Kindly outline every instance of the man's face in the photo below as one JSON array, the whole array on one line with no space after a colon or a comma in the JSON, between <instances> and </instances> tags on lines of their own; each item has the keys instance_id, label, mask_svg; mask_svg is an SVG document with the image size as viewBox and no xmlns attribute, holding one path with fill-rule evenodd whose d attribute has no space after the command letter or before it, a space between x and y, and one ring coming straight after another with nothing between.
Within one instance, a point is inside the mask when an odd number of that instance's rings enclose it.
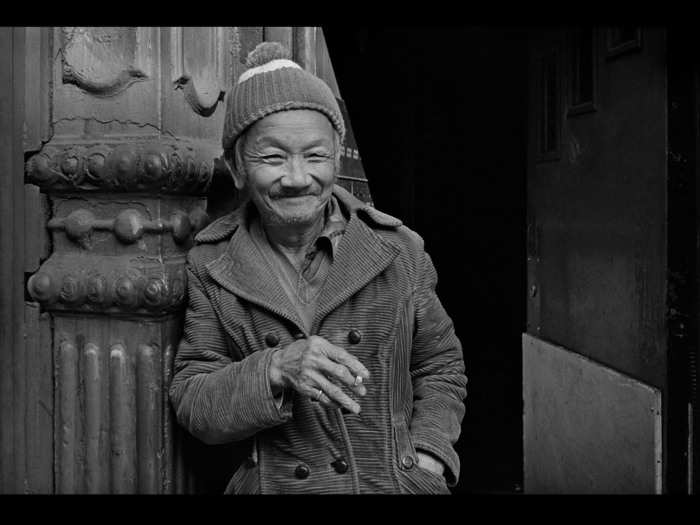
<instances>
[{"instance_id":1,"label":"man's face","mask_svg":"<svg viewBox=\"0 0 700 525\"><path fill-rule=\"evenodd\" d=\"M311 110L292 110L274 113L256 122L247 132L242 146L245 181L239 173L235 184L240 188L247 185L250 196L266 223L281 225L311 225L318 219L330 197L336 174L334 130L330 122L322 113Z\"/></svg>"}]
</instances>

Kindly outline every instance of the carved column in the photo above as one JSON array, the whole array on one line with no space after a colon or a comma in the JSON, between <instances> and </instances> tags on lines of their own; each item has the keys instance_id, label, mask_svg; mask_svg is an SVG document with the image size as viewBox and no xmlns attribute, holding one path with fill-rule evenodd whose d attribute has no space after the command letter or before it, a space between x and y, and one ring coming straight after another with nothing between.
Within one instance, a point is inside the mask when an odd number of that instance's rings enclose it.
<instances>
[{"instance_id":1,"label":"carved column","mask_svg":"<svg viewBox=\"0 0 700 525\"><path fill-rule=\"evenodd\" d=\"M51 254L28 280L27 290L52 318L54 454L55 491L61 493L162 493L190 491L167 393L173 356L180 336L186 286L184 262L194 234L207 223L206 198L219 155L224 93L240 71L240 41L238 28L56 28L42 30L51 48L48 67L52 79L46 111L35 111L33 129L48 123L48 140L42 140L26 161L26 182L38 186L47 203Z\"/></svg>"}]
</instances>

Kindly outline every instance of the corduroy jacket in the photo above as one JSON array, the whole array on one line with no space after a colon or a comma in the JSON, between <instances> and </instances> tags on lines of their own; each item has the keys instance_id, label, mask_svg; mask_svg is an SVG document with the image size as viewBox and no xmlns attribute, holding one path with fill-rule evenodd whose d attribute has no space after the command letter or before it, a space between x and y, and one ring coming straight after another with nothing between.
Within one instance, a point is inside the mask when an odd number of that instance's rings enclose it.
<instances>
[{"instance_id":1,"label":"corduroy jacket","mask_svg":"<svg viewBox=\"0 0 700 525\"><path fill-rule=\"evenodd\" d=\"M332 191L349 217L347 228L320 295L312 329L308 334L268 262L263 260L243 224L246 219L246 205L214 222L198 234L187 259L188 299L183 337L176 354L170 397L179 423L200 440L212 444L240 442L250 450L249 458L237 468L225 492L230 493L448 493L459 477L460 462L453 446L460 435L467 381L461 345L455 334L453 324L436 295L437 274L420 237L398 220L367 205L336 185ZM273 398L267 374L271 356L276 349L315 334L352 353L370 371L366 396L357 399L361 407L360 415L329 409L294 391L286 391L281 406ZM447 467L443 478L417 465L416 450L423 450L441 459ZM342 387L352 397L352 390Z\"/></svg>"}]
</instances>

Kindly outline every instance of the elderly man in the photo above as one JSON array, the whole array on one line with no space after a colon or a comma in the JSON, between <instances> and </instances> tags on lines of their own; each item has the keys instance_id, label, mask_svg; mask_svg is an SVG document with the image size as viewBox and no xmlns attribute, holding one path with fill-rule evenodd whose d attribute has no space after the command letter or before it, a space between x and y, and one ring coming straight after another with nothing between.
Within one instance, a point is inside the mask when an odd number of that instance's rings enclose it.
<instances>
[{"instance_id":1,"label":"elderly man","mask_svg":"<svg viewBox=\"0 0 700 525\"><path fill-rule=\"evenodd\" d=\"M437 275L420 237L397 220L361 202L336 184L345 123L332 92L324 82L292 62L279 44L263 43L248 56L247 68L228 97L223 142L226 158L237 188L246 193L246 203L201 231L188 258L188 304L183 338L177 353L170 395L179 423L204 442L212 444L239 442L249 453L233 474L226 493L446 493L459 477L460 462L453 446L459 435L467 387L461 345L435 291ZM378 115L378 126L388 123Z\"/></svg>"}]
</instances>

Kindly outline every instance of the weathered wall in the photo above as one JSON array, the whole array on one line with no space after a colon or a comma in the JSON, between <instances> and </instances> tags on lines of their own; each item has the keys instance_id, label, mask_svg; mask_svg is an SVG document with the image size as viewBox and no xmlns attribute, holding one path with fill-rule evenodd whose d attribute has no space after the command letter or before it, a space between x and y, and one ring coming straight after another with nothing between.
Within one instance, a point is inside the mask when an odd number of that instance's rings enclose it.
<instances>
[{"instance_id":1,"label":"weathered wall","mask_svg":"<svg viewBox=\"0 0 700 525\"><path fill-rule=\"evenodd\" d=\"M666 104L665 35L663 29L645 28L641 50L614 57L606 57L604 32L597 32L597 97L595 111L566 116L569 99L565 38L562 31L539 40L533 54L532 71L538 69L537 61L547 49L556 46L559 50L561 72L558 82L560 93L561 143L557 158L534 162L528 177L528 290L528 333L573 350L657 387L662 387L666 380L665 306L666 298ZM531 83L531 123L536 121L538 86Z\"/></svg>"},{"instance_id":2,"label":"weathered wall","mask_svg":"<svg viewBox=\"0 0 700 525\"><path fill-rule=\"evenodd\" d=\"M534 491L563 492L576 486L582 492L670 490L669 480L683 478L678 466L685 446L670 439L686 439L672 409L685 408L685 402L670 395L671 373L669 356L669 283L673 270L668 257L670 241L669 226L669 191L668 148L669 104L666 31L662 28L577 28L555 28L534 36L530 52L530 113L527 240L528 300L527 332L535 346L558 345L561 349L545 358L524 343L524 361L525 475ZM644 392L652 387L660 402L652 409L644 396L620 396L613 391L628 384L630 391ZM567 363L584 363L575 376L567 371ZM631 446L646 458L642 463L625 448ZM576 439L571 439L572 424L585 420L589 423L577 425ZM560 464L568 464L566 476L556 475ZM610 450L615 451L615 462L605 459ZM602 387L610 391L608 396L595 395ZM652 410L657 421L641 416ZM615 33L626 36L615 46ZM688 243L678 237L676 247ZM636 445L621 443L621 436ZM605 376L607 385L595 382ZM541 427L548 428L546 441Z\"/></svg>"}]
</instances>

